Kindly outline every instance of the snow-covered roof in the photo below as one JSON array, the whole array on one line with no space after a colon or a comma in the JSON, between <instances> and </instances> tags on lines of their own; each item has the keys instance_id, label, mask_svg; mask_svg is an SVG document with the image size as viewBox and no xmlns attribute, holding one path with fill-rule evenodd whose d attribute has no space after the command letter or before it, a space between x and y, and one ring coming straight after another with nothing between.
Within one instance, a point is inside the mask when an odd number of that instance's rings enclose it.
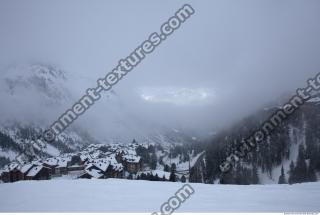
<instances>
[{"instance_id":1,"label":"snow-covered roof","mask_svg":"<svg viewBox=\"0 0 320 215\"><path fill-rule=\"evenodd\" d=\"M65 158L59 158L57 164L58 166L56 167L67 167L69 160Z\"/></svg>"},{"instance_id":2,"label":"snow-covered roof","mask_svg":"<svg viewBox=\"0 0 320 215\"><path fill-rule=\"evenodd\" d=\"M85 169L89 169L95 166L93 163L88 163L90 164L86 165Z\"/></svg>"},{"instance_id":3,"label":"snow-covered roof","mask_svg":"<svg viewBox=\"0 0 320 215\"><path fill-rule=\"evenodd\" d=\"M50 158L46 159L43 163L48 164L46 165L54 166L58 165L58 160L55 158Z\"/></svg>"},{"instance_id":4,"label":"snow-covered roof","mask_svg":"<svg viewBox=\"0 0 320 215\"><path fill-rule=\"evenodd\" d=\"M136 155L136 153L135 149L130 148L126 150L126 154L129 155Z\"/></svg>"},{"instance_id":5,"label":"snow-covered roof","mask_svg":"<svg viewBox=\"0 0 320 215\"><path fill-rule=\"evenodd\" d=\"M35 165L42 165L44 163L40 160L37 160L30 162Z\"/></svg>"},{"instance_id":6,"label":"snow-covered roof","mask_svg":"<svg viewBox=\"0 0 320 215\"><path fill-rule=\"evenodd\" d=\"M80 157L81 160L84 161L88 158L88 156L84 154L81 154Z\"/></svg>"},{"instance_id":7,"label":"snow-covered roof","mask_svg":"<svg viewBox=\"0 0 320 215\"><path fill-rule=\"evenodd\" d=\"M124 169L122 164L120 163L116 164L112 165L112 166L115 171L119 171L119 172L123 170Z\"/></svg>"},{"instance_id":8,"label":"snow-covered roof","mask_svg":"<svg viewBox=\"0 0 320 215\"><path fill-rule=\"evenodd\" d=\"M27 176L32 177L36 176L44 167L42 165L40 166L35 166L28 172Z\"/></svg>"},{"instance_id":9,"label":"snow-covered roof","mask_svg":"<svg viewBox=\"0 0 320 215\"><path fill-rule=\"evenodd\" d=\"M107 171L107 169L112 167L113 170L119 171L123 171L123 165L117 161L116 156L117 154L121 153L125 161L129 163L138 163L141 161L141 157L136 154L136 148L139 146L147 147L153 144L143 142L145 143L123 143L97 144L92 144L80 152L78 153L70 153L62 154L58 156L44 159L35 160L27 164L22 165L15 162L8 165L0 172L8 172L12 170L17 169L26 174L30 172L29 176L35 174L36 170L41 170L40 167L34 168L34 166L44 166L46 169L46 166L61 167L67 167L71 160L74 155L80 156L81 160L85 161L86 169L93 165L97 168L94 169L99 169L103 171ZM107 150L101 150L100 147L107 147Z\"/></svg>"},{"instance_id":10,"label":"snow-covered roof","mask_svg":"<svg viewBox=\"0 0 320 215\"><path fill-rule=\"evenodd\" d=\"M19 168L19 164L15 163L12 163L7 165L3 168L3 172L10 172L10 171L15 169L18 168Z\"/></svg>"},{"instance_id":11,"label":"snow-covered roof","mask_svg":"<svg viewBox=\"0 0 320 215\"><path fill-rule=\"evenodd\" d=\"M91 169L94 167L96 167L96 169L99 169L103 171L104 172L106 172L109 167L113 167L111 168L117 171L121 171L123 170L123 166L120 162L119 164L116 159L114 154L111 155L107 156L108 157L93 160L89 163L86 165L86 169Z\"/></svg>"},{"instance_id":12,"label":"snow-covered roof","mask_svg":"<svg viewBox=\"0 0 320 215\"><path fill-rule=\"evenodd\" d=\"M132 163L139 163L141 159L141 157L136 155L132 155L128 154L130 155L124 155L123 157L127 162Z\"/></svg>"},{"instance_id":13,"label":"snow-covered roof","mask_svg":"<svg viewBox=\"0 0 320 215\"><path fill-rule=\"evenodd\" d=\"M109 162L98 162L94 163L95 166L100 169L104 172L106 172L109 166Z\"/></svg>"},{"instance_id":14,"label":"snow-covered roof","mask_svg":"<svg viewBox=\"0 0 320 215\"><path fill-rule=\"evenodd\" d=\"M86 173L93 177L93 178L97 178L97 179L102 177L103 175L100 170L92 169L86 169L85 172Z\"/></svg>"},{"instance_id":15,"label":"snow-covered roof","mask_svg":"<svg viewBox=\"0 0 320 215\"><path fill-rule=\"evenodd\" d=\"M31 164L26 164L21 167L20 170L21 172L25 174L26 173L31 169L34 165L30 163Z\"/></svg>"}]
</instances>

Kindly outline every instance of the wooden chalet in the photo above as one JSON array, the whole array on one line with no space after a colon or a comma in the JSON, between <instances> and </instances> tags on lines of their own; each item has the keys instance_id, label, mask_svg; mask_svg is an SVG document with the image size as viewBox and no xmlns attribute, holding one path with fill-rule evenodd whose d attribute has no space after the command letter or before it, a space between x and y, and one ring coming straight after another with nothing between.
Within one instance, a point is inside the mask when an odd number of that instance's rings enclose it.
<instances>
[{"instance_id":1,"label":"wooden chalet","mask_svg":"<svg viewBox=\"0 0 320 215\"><path fill-rule=\"evenodd\" d=\"M29 171L26 176L26 180L47 180L51 178L51 169L43 165L38 165L40 166L35 166L31 169Z\"/></svg>"},{"instance_id":2,"label":"wooden chalet","mask_svg":"<svg viewBox=\"0 0 320 215\"><path fill-rule=\"evenodd\" d=\"M123 161L124 167L127 172L134 174L138 173L137 172L142 170L142 166L143 166L142 160L140 156L132 155L125 155Z\"/></svg>"}]
</instances>

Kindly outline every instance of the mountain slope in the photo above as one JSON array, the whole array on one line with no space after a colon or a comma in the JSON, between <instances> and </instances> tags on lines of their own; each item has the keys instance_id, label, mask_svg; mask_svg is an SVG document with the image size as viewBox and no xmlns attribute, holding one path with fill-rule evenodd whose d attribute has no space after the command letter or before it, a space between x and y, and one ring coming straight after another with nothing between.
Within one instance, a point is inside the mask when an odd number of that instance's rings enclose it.
<instances>
[{"instance_id":1,"label":"mountain slope","mask_svg":"<svg viewBox=\"0 0 320 215\"><path fill-rule=\"evenodd\" d=\"M124 104L120 97L116 92L112 91L104 93L100 101L87 112L73 123L70 127L63 132L55 142L48 144L42 143L39 139L42 132L66 110L71 107L85 90L86 85L88 81L84 78L69 74L58 68L50 65L40 64L13 66L1 71L0 84L0 98L2 101L0 108L0 166L17 158L24 160L37 159L44 156L55 156L62 153L79 151L82 148L89 144L96 143L112 143L131 142L134 138L140 141L151 141L169 148L181 143L192 144L198 143L195 137L188 135L184 132L154 124L149 124L147 120L143 120L131 112L127 104Z\"/></svg>"},{"instance_id":2,"label":"mountain slope","mask_svg":"<svg viewBox=\"0 0 320 215\"><path fill-rule=\"evenodd\" d=\"M206 175L207 182L211 183L219 179L221 183L234 184L254 184L259 183L266 184L278 182L282 166L284 169L284 174L286 183L292 183L312 181L317 181L317 172L320 172L320 160L319 156L320 150L320 135L319 131L320 121L320 106L317 98L313 98L298 110L279 126L266 140L259 144L254 152L250 153L243 159L234 165L232 170L225 174L221 174L219 166L226 158L227 156L240 146L242 139L247 137L261 125L277 108L266 108L248 117L231 128L225 130L215 137L206 148L206 160L207 164Z\"/></svg>"},{"instance_id":3,"label":"mountain slope","mask_svg":"<svg viewBox=\"0 0 320 215\"><path fill-rule=\"evenodd\" d=\"M41 134L58 114L72 101L74 97L68 88L68 80L65 74L62 70L51 66L39 64L32 65L15 66L7 69L1 73L0 85L1 89L0 93L0 97L3 102L1 106L0 135L0 165L2 165L10 160L20 159L24 161L45 156L53 156L67 152L75 151L88 144L96 141L79 126L73 126L60 135L55 142L48 144L39 141Z\"/></svg>"}]
</instances>

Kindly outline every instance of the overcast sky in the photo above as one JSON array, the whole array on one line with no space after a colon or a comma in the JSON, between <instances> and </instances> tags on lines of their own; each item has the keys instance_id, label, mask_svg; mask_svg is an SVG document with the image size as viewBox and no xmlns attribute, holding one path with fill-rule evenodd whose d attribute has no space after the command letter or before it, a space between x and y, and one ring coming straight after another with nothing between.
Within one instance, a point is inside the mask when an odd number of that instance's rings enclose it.
<instances>
[{"instance_id":1,"label":"overcast sky","mask_svg":"<svg viewBox=\"0 0 320 215\"><path fill-rule=\"evenodd\" d=\"M192 129L214 129L251 112L282 95L305 85L305 81L320 71L320 12L320 1L314 0L249 0L168 1L148 1L60 0L53 1L43 0L18 1L14 0L0 0L0 63L4 68L7 64L37 61L57 65L75 79L72 87L81 94L86 88L94 86L97 78L102 77L117 65L118 60L127 56L154 31L159 31L160 26L184 4L189 3L195 10L195 14L188 20L127 76L114 87L115 91L123 104L141 120L146 120L164 122L169 126L186 126ZM147 96L153 96L154 100L145 100Z\"/></svg>"}]
</instances>

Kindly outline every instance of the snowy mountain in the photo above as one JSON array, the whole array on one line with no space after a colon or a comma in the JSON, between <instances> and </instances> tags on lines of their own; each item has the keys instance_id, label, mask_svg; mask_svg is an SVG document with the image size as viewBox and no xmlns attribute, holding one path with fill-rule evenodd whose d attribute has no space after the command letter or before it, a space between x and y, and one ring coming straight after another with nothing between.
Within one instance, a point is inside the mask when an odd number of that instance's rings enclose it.
<instances>
[{"instance_id":1,"label":"snowy mountain","mask_svg":"<svg viewBox=\"0 0 320 215\"><path fill-rule=\"evenodd\" d=\"M242 160L233 167L232 171L222 175L219 169L219 166L229 154L239 147L243 138L248 137L253 131L257 130L262 123L277 110L276 106L265 108L250 116L228 129L226 129L215 137L206 148L206 178L208 183L220 181L221 183L234 184L271 184L278 183L281 175L284 183L299 183L319 180L320 166L320 160L319 156L320 150L320 135L319 131L320 119L320 114L319 97L316 95L311 99L279 126L266 140L259 144L254 152L250 153Z\"/></svg>"},{"instance_id":2,"label":"snowy mountain","mask_svg":"<svg viewBox=\"0 0 320 215\"><path fill-rule=\"evenodd\" d=\"M94 143L95 140L79 126L73 126L62 134L59 137L55 142L48 144L43 143L38 139L49 124L74 98L68 86L68 80L65 75L65 72L52 66L37 64L30 65L16 66L8 68L1 72L0 85L1 90L0 95L2 102L0 114L1 114L0 127L0 164L16 159L28 160L45 156L53 156L62 153L75 151L90 143Z\"/></svg>"},{"instance_id":3,"label":"snowy mountain","mask_svg":"<svg viewBox=\"0 0 320 215\"><path fill-rule=\"evenodd\" d=\"M18 158L23 160L38 159L42 157L56 156L62 153L75 152L90 144L101 143L108 143L131 142L133 138L143 141L150 141L168 148L181 144L186 143L194 144L199 142L194 135L186 135L186 132L152 124L146 123L133 114L128 107L114 91L104 93L102 100L60 135L55 142L48 144L36 144L39 140L41 133L80 97L82 92L84 92L89 81L82 77L73 76L57 67L43 64L26 65L12 66L2 70L0 78L0 98L2 101L0 109L0 166L13 160ZM80 90L77 86L81 86Z\"/></svg>"},{"instance_id":4,"label":"snowy mountain","mask_svg":"<svg viewBox=\"0 0 320 215\"><path fill-rule=\"evenodd\" d=\"M154 151L157 163L152 165L152 159L148 157L149 166L154 166L154 170L162 170L175 163L179 172L189 170L189 161L196 160L196 168L191 168L191 180L197 182L204 182L211 183L219 181L225 183L248 184L263 183L261 184L277 183L282 174L287 183L294 172L304 172L294 174L298 176L292 181L301 182L318 180L320 169L320 162L317 155L320 151L320 135L318 127L320 123L319 95L315 94L305 105L279 127L265 142L257 147L257 151L251 154L241 162L228 174L221 178L219 166L229 153L240 144L240 140L261 124L279 106L277 102L264 108L241 121L230 128L215 134L209 144L200 139L196 133L178 128L170 128L149 122L131 112L130 105L124 103L119 95L114 91L105 94L101 101L63 133L59 137L55 142L48 144L38 141L41 134L58 116L73 104L81 94L72 82L81 81L83 87L87 82L79 77L72 77L62 70L56 67L40 64L10 67L1 73L0 96L2 102L0 114L0 166L16 159L27 161L72 152L78 152L85 147L91 144L109 144L130 143L134 138L140 142L151 142L160 146Z\"/></svg>"},{"instance_id":5,"label":"snowy mountain","mask_svg":"<svg viewBox=\"0 0 320 215\"><path fill-rule=\"evenodd\" d=\"M65 73L61 70L49 65L33 64L26 66L27 65L21 66L11 67L2 73L2 85L2 92L8 93L12 96L18 96L20 95L37 92L41 98L47 105L60 104L62 100L66 100L71 98L71 96L67 89L64 85L66 80Z\"/></svg>"}]
</instances>

